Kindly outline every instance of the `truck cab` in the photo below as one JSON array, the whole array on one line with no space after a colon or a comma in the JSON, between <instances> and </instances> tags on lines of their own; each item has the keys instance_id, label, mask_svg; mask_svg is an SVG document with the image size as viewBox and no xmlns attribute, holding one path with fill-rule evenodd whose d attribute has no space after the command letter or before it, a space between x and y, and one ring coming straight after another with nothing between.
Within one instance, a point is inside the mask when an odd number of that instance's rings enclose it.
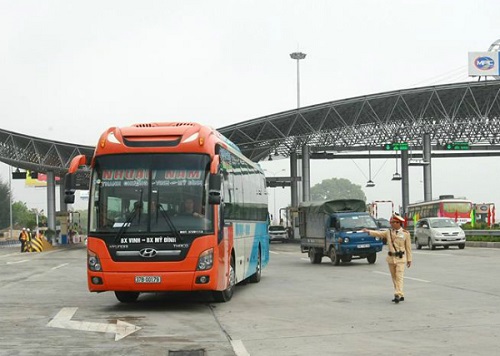
<instances>
[{"instance_id":1,"label":"truck cab","mask_svg":"<svg viewBox=\"0 0 500 356\"><path fill-rule=\"evenodd\" d=\"M308 253L311 263L316 264L321 262L323 256L329 256L333 265L338 265L342 262L346 263L354 259L366 259L371 264L375 263L378 254L383 248L383 242L378 238L372 237L367 233L362 231L362 228L377 229L376 223L372 216L366 211L364 201L352 199L302 203L299 207L300 234L301 240L301 252Z\"/></svg>"}]
</instances>

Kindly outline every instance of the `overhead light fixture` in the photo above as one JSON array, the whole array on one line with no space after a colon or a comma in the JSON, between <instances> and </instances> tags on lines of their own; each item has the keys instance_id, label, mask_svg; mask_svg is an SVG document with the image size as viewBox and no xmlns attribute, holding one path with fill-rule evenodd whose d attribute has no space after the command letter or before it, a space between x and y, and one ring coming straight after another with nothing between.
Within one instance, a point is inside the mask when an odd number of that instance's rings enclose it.
<instances>
[{"instance_id":1,"label":"overhead light fixture","mask_svg":"<svg viewBox=\"0 0 500 356\"><path fill-rule=\"evenodd\" d=\"M375 185L375 184L371 179L369 180L368 181L366 185L366 187L371 188L369 187L374 187Z\"/></svg>"},{"instance_id":2,"label":"overhead light fixture","mask_svg":"<svg viewBox=\"0 0 500 356\"><path fill-rule=\"evenodd\" d=\"M400 181L402 178L400 174L398 172L398 166L397 157L396 159L396 172L393 174L392 181Z\"/></svg>"},{"instance_id":3,"label":"overhead light fixture","mask_svg":"<svg viewBox=\"0 0 500 356\"><path fill-rule=\"evenodd\" d=\"M393 174L393 176L391 180L394 181L398 181L402 180L402 179L401 175L397 172Z\"/></svg>"},{"instance_id":4,"label":"overhead light fixture","mask_svg":"<svg viewBox=\"0 0 500 356\"><path fill-rule=\"evenodd\" d=\"M429 162L421 160L412 160L408 162L408 166L422 166L429 165Z\"/></svg>"}]
</instances>

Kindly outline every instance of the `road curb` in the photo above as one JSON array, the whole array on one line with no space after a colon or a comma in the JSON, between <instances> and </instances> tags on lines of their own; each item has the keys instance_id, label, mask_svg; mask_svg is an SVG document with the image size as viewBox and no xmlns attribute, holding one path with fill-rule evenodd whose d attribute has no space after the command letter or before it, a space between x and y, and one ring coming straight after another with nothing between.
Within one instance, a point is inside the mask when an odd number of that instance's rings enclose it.
<instances>
[{"instance_id":1,"label":"road curb","mask_svg":"<svg viewBox=\"0 0 500 356\"><path fill-rule=\"evenodd\" d=\"M466 247L476 247L495 248L500 248L500 242L495 242L477 241L466 241Z\"/></svg>"}]
</instances>

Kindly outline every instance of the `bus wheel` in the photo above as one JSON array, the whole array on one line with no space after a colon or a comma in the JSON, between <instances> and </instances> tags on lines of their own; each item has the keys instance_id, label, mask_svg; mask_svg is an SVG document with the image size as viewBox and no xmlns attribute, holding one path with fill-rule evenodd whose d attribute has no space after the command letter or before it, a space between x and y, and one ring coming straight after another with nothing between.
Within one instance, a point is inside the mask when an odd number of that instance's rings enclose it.
<instances>
[{"instance_id":1,"label":"bus wheel","mask_svg":"<svg viewBox=\"0 0 500 356\"><path fill-rule=\"evenodd\" d=\"M331 258L331 263L336 266L338 266L340 263L340 258L336 251L334 247L332 246L330 249L329 254L330 260Z\"/></svg>"},{"instance_id":2,"label":"bus wheel","mask_svg":"<svg viewBox=\"0 0 500 356\"><path fill-rule=\"evenodd\" d=\"M260 282L261 278L262 263L261 258L261 253L260 248L259 248L257 260L256 271L250 278L250 282L252 283L256 283Z\"/></svg>"},{"instance_id":3,"label":"bus wheel","mask_svg":"<svg viewBox=\"0 0 500 356\"><path fill-rule=\"evenodd\" d=\"M322 259L322 254L318 252L317 252L315 248L310 248L308 252L311 264L320 264Z\"/></svg>"},{"instance_id":4,"label":"bus wheel","mask_svg":"<svg viewBox=\"0 0 500 356\"><path fill-rule=\"evenodd\" d=\"M136 302L140 293L138 292L125 292L115 291L115 295L118 300L123 303L132 303Z\"/></svg>"},{"instance_id":5,"label":"bus wheel","mask_svg":"<svg viewBox=\"0 0 500 356\"><path fill-rule=\"evenodd\" d=\"M235 273L234 260L232 256L231 257L230 266L228 280L228 288L222 291L213 291L213 297L215 301L220 303L224 302L228 302L232 297L234 292L235 280Z\"/></svg>"},{"instance_id":6,"label":"bus wheel","mask_svg":"<svg viewBox=\"0 0 500 356\"><path fill-rule=\"evenodd\" d=\"M375 263L377 258L377 254L375 253L371 253L373 254L368 255L367 260L369 264L373 264Z\"/></svg>"}]
</instances>

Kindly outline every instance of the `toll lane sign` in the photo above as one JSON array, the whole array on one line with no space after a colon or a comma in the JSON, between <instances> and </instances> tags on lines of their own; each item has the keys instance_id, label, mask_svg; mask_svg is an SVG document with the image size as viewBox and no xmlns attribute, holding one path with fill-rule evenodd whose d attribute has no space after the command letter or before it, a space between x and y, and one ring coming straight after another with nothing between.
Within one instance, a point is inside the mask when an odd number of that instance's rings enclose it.
<instances>
[{"instance_id":1,"label":"toll lane sign","mask_svg":"<svg viewBox=\"0 0 500 356\"><path fill-rule=\"evenodd\" d=\"M389 143L384 145L384 149L387 150L392 150L396 151L403 150L408 150L409 148L409 146L407 142L392 142L394 143Z\"/></svg>"}]
</instances>

